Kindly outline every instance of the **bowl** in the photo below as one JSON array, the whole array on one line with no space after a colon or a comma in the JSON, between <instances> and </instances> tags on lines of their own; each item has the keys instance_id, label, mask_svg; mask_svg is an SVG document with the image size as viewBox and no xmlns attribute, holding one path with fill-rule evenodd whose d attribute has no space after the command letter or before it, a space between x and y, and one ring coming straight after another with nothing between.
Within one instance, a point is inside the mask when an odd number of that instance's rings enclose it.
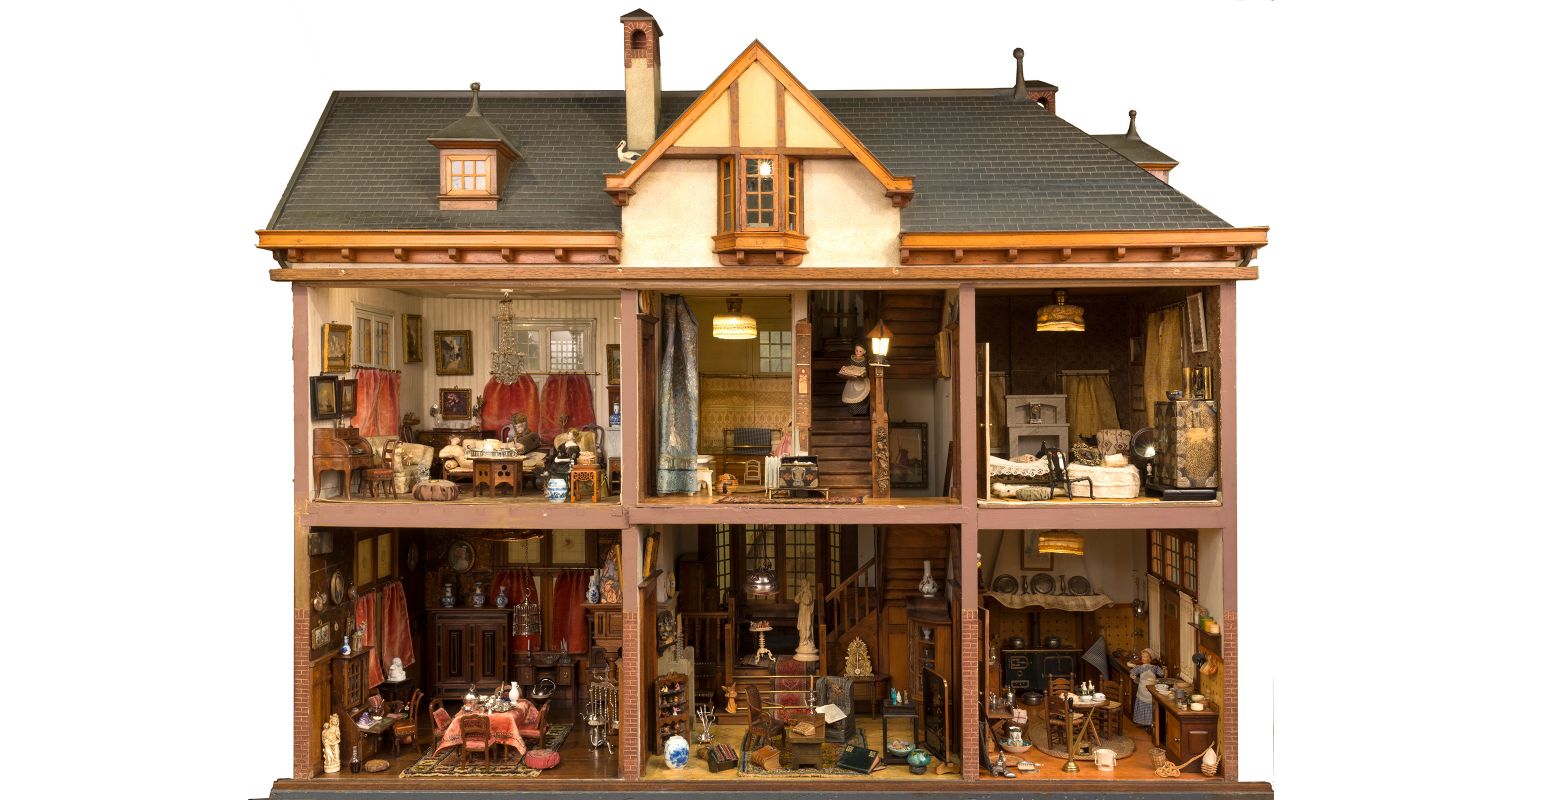
<instances>
[{"instance_id":1,"label":"bowl","mask_svg":"<svg viewBox=\"0 0 1555 800\"><path fill-rule=\"evenodd\" d=\"M1206 699L1205 695L1199 694L1194 694L1190 696L1190 700L1197 703L1202 703Z\"/></svg>"},{"instance_id":2,"label":"bowl","mask_svg":"<svg viewBox=\"0 0 1555 800\"><path fill-rule=\"evenodd\" d=\"M1023 740L1020 744L1013 744L1005 740L999 740L999 745L1004 752L1014 755L1022 754L1030 750L1033 745L1030 741Z\"/></svg>"},{"instance_id":3,"label":"bowl","mask_svg":"<svg viewBox=\"0 0 1555 800\"><path fill-rule=\"evenodd\" d=\"M904 757L910 753L916 746L911 742L899 738L889 740L886 748L888 753L894 756Z\"/></svg>"}]
</instances>

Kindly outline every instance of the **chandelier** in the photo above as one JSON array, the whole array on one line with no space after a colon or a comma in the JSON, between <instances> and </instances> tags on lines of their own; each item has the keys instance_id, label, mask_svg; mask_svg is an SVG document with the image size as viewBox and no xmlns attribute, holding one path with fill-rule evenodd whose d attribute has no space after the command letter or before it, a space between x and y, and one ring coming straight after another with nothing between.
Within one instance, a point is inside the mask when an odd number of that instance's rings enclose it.
<instances>
[{"instance_id":1,"label":"chandelier","mask_svg":"<svg viewBox=\"0 0 1555 800\"><path fill-rule=\"evenodd\" d=\"M713 338L724 340L749 340L757 337L757 324L754 318L742 312L742 302L738 294L730 296L727 301L728 313L715 315L713 322Z\"/></svg>"},{"instance_id":2,"label":"chandelier","mask_svg":"<svg viewBox=\"0 0 1555 800\"><path fill-rule=\"evenodd\" d=\"M1085 331L1084 308L1066 303L1066 291L1056 290L1054 303L1040 307L1036 315L1036 332L1081 332Z\"/></svg>"},{"instance_id":3,"label":"chandelier","mask_svg":"<svg viewBox=\"0 0 1555 800\"><path fill-rule=\"evenodd\" d=\"M502 289L503 298L499 303L499 341L497 349L492 352L492 366L491 373L501 385L512 385L524 372L524 356L519 349L513 306L512 289Z\"/></svg>"}]
</instances>

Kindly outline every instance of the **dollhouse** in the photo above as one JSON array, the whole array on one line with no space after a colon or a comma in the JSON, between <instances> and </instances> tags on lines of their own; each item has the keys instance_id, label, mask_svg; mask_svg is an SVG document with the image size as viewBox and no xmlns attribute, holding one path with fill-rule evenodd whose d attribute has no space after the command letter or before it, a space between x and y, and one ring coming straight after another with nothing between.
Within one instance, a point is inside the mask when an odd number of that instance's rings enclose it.
<instances>
[{"instance_id":1,"label":"dollhouse","mask_svg":"<svg viewBox=\"0 0 1555 800\"><path fill-rule=\"evenodd\" d=\"M1236 298L1268 229L1232 226L1170 186L1175 160L1145 142L1132 111L1124 133L1086 134L1057 115L1058 86L1025 78L1021 50L995 88L921 91L811 91L759 42L752 42L701 92L660 87L661 24L641 9L620 17L624 90L334 93L257 244L276 260L269 277L292 286L295 399L294 757L276 797L369 792L741 790L752 784L810 791L1097 792L1120 780L1137 792L1273 794L1267 784L1238 782L1236 558Z\"/></svg>"}]
</instances>

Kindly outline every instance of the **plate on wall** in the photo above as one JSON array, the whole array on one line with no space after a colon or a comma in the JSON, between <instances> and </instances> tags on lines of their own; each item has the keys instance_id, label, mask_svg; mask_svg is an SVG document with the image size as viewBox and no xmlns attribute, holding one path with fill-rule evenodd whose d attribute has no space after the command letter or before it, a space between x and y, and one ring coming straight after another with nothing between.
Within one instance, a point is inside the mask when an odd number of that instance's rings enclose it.
<instances>
[{"instance_id":1,"label":"plate on wall","mask_svg":"<svg viewBox=\"0 0 1555 800\"><path fill-rule=\"evenodd\" d=\"M1074 595L1087 596L1091 594L1091 585L1086 577L1080 576L1073 576L1068 579L1067 585L1069 594Z\"/></svg>"},{"instance_id":2,"label":"plate on wall","mask_svg":"<svg viewBox=\"0 0 1555 800\"><path fill-rule=\"evenodd\" d=\"M1046 573L1040 573L1032 577L1032 584L1034 589L1040 594L1047 595L1052 593L1056 587L1056 581L1052 574Z\"/></svg>"},{"instance_id":3,"label":"plate on wall","mask_svg":"<svg viewBox=\"0 0 1555 800\"><path fill-rule=\"evenodd\" d=\"M1009 574L1001 574L995 578L991 585L991 590L995 593L1013 594L1019 589L1018 584L1015 578Z\"/></svg>"},{"instance_id":4,"label":"plate on wall","mask_svg":"<svg viewBox=\"0 0 1555 800\"><path fill-rule=\"evenodd\" d=\"M338 605L345 601L346 593L346 586L344 577L342 571L337 569L332 574L330 580L330 595L334 604Z\"/></svg>"}]
</instances>

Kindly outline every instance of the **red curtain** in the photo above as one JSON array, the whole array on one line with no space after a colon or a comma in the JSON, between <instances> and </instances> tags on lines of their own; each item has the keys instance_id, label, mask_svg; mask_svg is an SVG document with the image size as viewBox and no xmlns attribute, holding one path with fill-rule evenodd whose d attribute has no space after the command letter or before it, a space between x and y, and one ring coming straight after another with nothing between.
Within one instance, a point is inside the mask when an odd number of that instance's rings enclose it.
<instances>
[{"instance_id":1,"label":"red curtain","mask_svg":"<svg viewBox=\"0 0 1555 800\"><path fill-rule=\"evenodd\" d=\"M379 593L374 593L358 596L354 606L354 613L357 625L365 628L363 639L364 647L375 646L378 641L378 621ZM368 658L368 686L376 686L383 682L383 674L378 658Z\"/></svg>"},{"instance_id":2,"label":"red curtain","mask_svg":"<svg viewBox=\"0 0 1555 800\"><path fill-rule=\"evenodd\" d=\"M530 602L538 604L540 600L538 585L532 572L526 568L501 570L497 572L492 583L492 594L494 598L501 587L506 586L510 608L517 606L523 601L525 587L528 588ZM532 634L520 635L514 633L511 638L511 649L516 652L544 649L544 644L540 636Z\"/></svg>"},{"instance_id":3,"label":"red curtain","mask_svg":"<svg viewBox=\"0 0 1555 800\"><path fill-rule=\"evenodd\" d=\"M521 375L512 385L503 385L494 376L487 382L482 395L482 429L498 431L510 423L512 414L520 412L526 415L532 430L539 431L539 389L530 375Z\"/></svg>"},{"instance_id":4,"label":"red curtain","mask_svg":"<svg viewBox=\"0 0 1555 800\"><path fill-rule=\"evenodd\" d=\"M381 662L385 670L395 657L399 657L403 666L408 667L415 663L414 651L406 597L402 584L396 581L387 585L382 591L383 645L379 649Z\"/></svg>"},{"instance_id":5,"label":"red curtain","mask_svg":"<svg viewBox=\"0 0 1555 800\"><path fill-rule=\"evenodd\" d=\"M401 375L393 371L367 368L357 370L357 409L352 422L362 436L398 435L400 426L400 405L399 394Z\"/></svg>"},{"instance_id":6,"label":"red curtain","mask_svg":"<svg viewBox=\"0 0 1555 800\"><path fill-rule=\"evenodd\" d=\"M550 443L562 432L560 418L563 413L570 415L570 426L577 427L595 423L592 392L588 376L577 374L550 375L544 382L540 396L540 421L536 427L545 443Z\"/></svg>"},{"instance_id":7,"label":"red curtain","mask_svg":"<svg viewBox=\"0 0 1555 800\"><path fill-rule=\"evenodd\" d=\"M574 653L588 653L588 638L583 606L589 573L585 571L568 571L558 576L554 584L549 625L551 641L559 648L565 638L568 651Z\"/></svg>"}]
</instances>

